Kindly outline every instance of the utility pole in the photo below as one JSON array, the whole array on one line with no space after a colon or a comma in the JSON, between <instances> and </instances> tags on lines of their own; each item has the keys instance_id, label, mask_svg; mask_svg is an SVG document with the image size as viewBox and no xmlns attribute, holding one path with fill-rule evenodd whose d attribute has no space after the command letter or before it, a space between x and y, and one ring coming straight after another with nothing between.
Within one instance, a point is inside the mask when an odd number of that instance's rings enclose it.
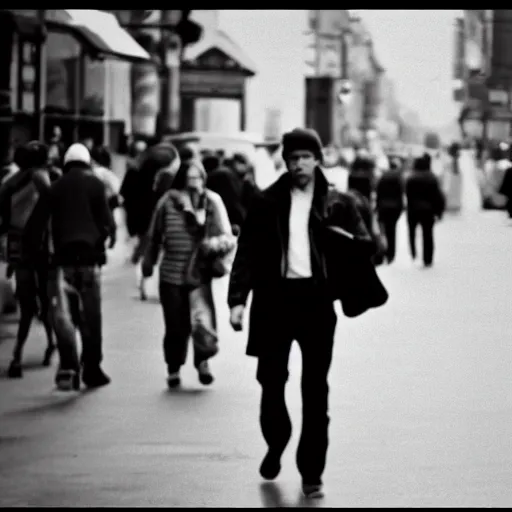
<instances>
[{"instance_id":1,"label":"utility pole","mask_svg":"<svg viewBox=\"0 0 512 512\"><path fill-rule=\"evenodd\" d=\"M46 75L46 46L44 43L46 28L45 24L46 18L46 10L40 9L38 12L38 20L40 25L41 37L36 44L36 77L34 87L34 109L37 121L37 138L43 142L45 139L45 121L44 110L46 106L46 96L47 92Z\"/></svg>"},{"instance_id":2,"label":"utility pole","mask_svg":"<svg viewBox=\"0 0 512 512\"><path fill-rule=\"evenodd\" d=\"M482 54L481 58L482 68L481 72L484 73L485 79L485 94L484 103L482 111L482 141L485 148L487 146L488 134L488 123L491 106L489 104L489 95L488 78L489 78L487 57L488 53L487 43L488 39L488 31L486 11L484 10L481 15L482 31L482 49L481 47Z\"/></svg>"}]
</instances>

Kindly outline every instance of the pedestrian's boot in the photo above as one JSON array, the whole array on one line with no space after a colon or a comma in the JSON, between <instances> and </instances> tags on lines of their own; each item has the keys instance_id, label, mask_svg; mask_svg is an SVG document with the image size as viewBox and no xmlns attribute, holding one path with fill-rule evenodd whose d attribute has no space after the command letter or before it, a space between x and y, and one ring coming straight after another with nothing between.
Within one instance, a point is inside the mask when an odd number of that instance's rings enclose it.
<instances>
[{"instance_id":1,"label":"pedestrian's boot","mask_svg":"<svg viewBox=\"0 0 512 512\"><path fill-rule=\"evenodd\" d=\"M13 359L10 364L8 370L8 377L11 378L22 378L23 376L23 372L21 364L21 361L17 359Z\"/></svg>"},{"instance_id":2,"label":"pedestrian's boot","mask_svg":"<svg viewBox=\"0 0 512 512\"><path fill-rule=\"evenodd\" d=\"M181 384L180 372L178 371L174 371L176 372L168 372L167 382L168 388L172 390L178 388Z\"/></svg>"},{"instance_id":3,"label":"pedestrian's boot","mask_svg":"<svg viewBox=\"0 0 512 512\"><path fill-rule=\"evenodd\" d=\"M279 474L281 470L281 454L269 449L267 453L260 466L260 475L266 480L274 480Z\"/></svg>"},{"instance_id":4,"label":"pedestrian's boot","mask_svg":"<svg viewBox=\"0 0 512 512\"><path fill-rule=\"evenodd\" d=\"M90 368L91 367L84 366L82 374L82 380L87 388L96 388L104 386L110 384L111 380L103 371L99 366Z\"/></svg>"},{"instance_id":5,"label":"pedestrian's boot","mask_svg":"<svg viewBox=\"0 0 512 512\"><path fill-rule=\"evenodd\" d=\"M210 370L209 365L207 360L204 360L199 363L197 367L199 380L203 385L210 385L214 382L214 378Z\"/></svg>"},{"instance_id":6,"label":"pedestrian's boot","mask_svg":"<svg viewBox=\"0 0 512 512\"><path fill-rule=\"evenodd\" d=\"M79 371L70 369L67 370L63 369L59 369L54 380L58 390L63 391L76 391L80 390L80 375Z\"/></svg>"}]
</instances>

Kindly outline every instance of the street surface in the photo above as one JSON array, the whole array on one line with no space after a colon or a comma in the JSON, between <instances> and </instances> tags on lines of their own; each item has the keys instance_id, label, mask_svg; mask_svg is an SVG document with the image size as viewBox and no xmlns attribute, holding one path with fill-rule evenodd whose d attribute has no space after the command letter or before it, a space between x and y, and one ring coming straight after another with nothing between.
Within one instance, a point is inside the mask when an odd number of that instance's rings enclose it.
<instances>
[{"instance_id":1,"label":"street surface","mask_svg":"<svg viewBox=\"0 0 512 512\"><path fill-rule=\"evenodd\" d=\"M323 507L499 507L512 506L512 326L511 303L512 225L503 212L481 212L471 161L464 160L464 210L458 215L447 215L437 227L435 265L427 270L409 257L403 216L400 221L397 262L378 270L391 295L388 304L357 319L339 317L330 382L331 425L328 464L324 477L326 498L310 504ZM217 381L209 388L202 387L189 360L183 374L183 391L167 392L161 345L163 322L158 302L141 303L137 298L134 269L120 256L105 269L104 288L105 369L113 379L111 386L91 392L64 394L53 390L54 369L39 368L45 344L41 326L37 324L27 343L24 380L9 380L4 377L14 341L4 335L15 332L15 324L0 327L4 336L0 343L0 506L137 506L238 507L307 506L300 494L300 480L294 461L300 426L300 351L293 348L287 396L295 433L283 461L283 471L274 483L262 483L257 469L266 450L258 426L259 389L255 380L256 360L244 356L246 332L237 335L229 328L226 303L226 278L216 283L222 349L211 365Z\"/></svg>"}]
</instances>

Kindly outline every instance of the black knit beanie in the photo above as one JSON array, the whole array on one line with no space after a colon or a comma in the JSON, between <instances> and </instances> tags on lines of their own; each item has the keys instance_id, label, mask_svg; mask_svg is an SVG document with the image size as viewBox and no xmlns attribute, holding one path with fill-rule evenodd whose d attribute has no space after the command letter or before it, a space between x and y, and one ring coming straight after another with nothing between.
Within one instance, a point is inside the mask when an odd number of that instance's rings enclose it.
<instances>
[{"instance_id":1,"label":"black knit beanie","mask_svg":"<svg viewBox=\"0 0 512 512\"><path fill-rule=\"evenodd\" d=\"M283 159L286 161L291 153L298 150L304 150L311 151L320 162L323 162L322 143L316 131L312 129L295 128L294 130L283 135L282 143L283 147L282 152Z\"/></svg>"}]
</instances>

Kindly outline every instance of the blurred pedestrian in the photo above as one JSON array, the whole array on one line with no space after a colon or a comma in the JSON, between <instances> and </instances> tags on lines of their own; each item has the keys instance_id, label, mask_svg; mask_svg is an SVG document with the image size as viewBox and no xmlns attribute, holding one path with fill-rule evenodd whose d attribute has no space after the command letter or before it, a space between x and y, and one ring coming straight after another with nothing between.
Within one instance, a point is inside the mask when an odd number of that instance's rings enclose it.
<instances>
[{"instance_id":1,"label":"blurred pedestrian","mask_svg":"<svg viewBox=\"0 0 512 512\"><path fill-rule=\"evenodd\" d=\"M373 198L372 196L374 191L375 173L375 164L370 156L362 155L356 157L351 166L351 167L348 179L348 187L351 188L356 189L371 203Z\"/></svg>"},{"instance_id":2,"label":"blurred pedestrian","mask_svg":"<svg viewBox=\"0 0 512 512\"><path fill-rule=\"evenodd\" d=\"M91 163L93 171L96 175L104 184L108 203L112 211L119 207L121 204L122 199L120 193L120 188L121 184L119 179L112 170L112 159L110 151L104 146L95 146L91 152Z\"/></svg>"},{"instance_id":3,"label":"blurred pedestrian","mask_svg":"<svg viewBox=\"0 0 512 512\"><path fill-rule=\"evenodd\" d=\"M205 385L211 384L214 379L207 361L217 353L217 324L211 284L213 277L220 277L229 270L226 266L223 271L213 267L214 257L223 258L233 249L235 244L226 210L220 196L206 188L206 173L200 161L192 160L185 166L181 166L173 182L172 188L160 199L153 216L142 268L144 277L150 277L161 250L163 255L160 267L159 285L160 301L163 311L165 325L164 354L168 373L167 382L170 389L181 385L180 370L186 361L189 339L192 335L194 351L194 366L197 370L200 382Z\"/></svg>"},{"instance_id":4,"label":"blurred pedestrian","mask_svg":"<svg viewBox=\"0 0 512 512\"><path fill-rule=\"evenodd\" d=\"M459 144L454 142L448 149L449 159L445 167L444 172L443 188L446 199L446 210L454 212L460 211L461 207L462 193L462 176L460 166L460 148Z\"/></svg>"},{"instance_id":5,"label":"blurred pedestrian","mask_svg":"<svg viewBox=\"0 0 512 512\"><path fill-rule=\"evenodd\" d=\"M498 191L505 199L506 201L505 207L508 214L509 218L512 218L512 163L505 169L503 179L500 187Z\"/></svg>"},{"instance_id":6,"label":"blurred pedestrian","mask_svg":"<svg viewBox=\"0 0 512 512\"><path fill-rule=\"evenodd\" d=\"M62 161L65 151L65 145L62 139L62 131L59 125L55 125L52 129L50 140L48 146L48 155L51 162L55 167L62 168Z\"/></svg>"},{"instance_id":7,"label":"blurred pedestrian","mask_svg":"<svg viewBox=\"0 0 512 512\"><path fill-rule=\"evenodd\" d=\"M104 184L92 171L90 154L86 147L78 143L70 146L64 156L63 176L51 186L50 193L40 197L24 234L24 246L29 254L37 254L41 245L41 235L50 220L53 246L53 257L51 273L49 280L49 293L53 323L57 339L60 363L55 379L58 390L80 389L80 375L84 384L91 389L109 384L110 379L101 369L103 340L102 333L101 289L101 268L106 262L105 242L109 239L109 249L114 246L116 239L116 225L107 201ZM80 330L82 345L82 356L79 360L75 328Z\"/></svg>"},{"instance_id":8,"label":"blurred pedestrian","mask_svg":"<svg viewBox=\"0 0 512 512\"><path fill-rule=\"evenodd\" d=\"M325 467L328 444L328 374L331 363L336 317L333 306L333 300L341 299L343 310L347 316L356 316L385 302L387 295L370 260L372 240L352 198L330 187L320 167L322 160L322 146L317 133L309 129L296 129L283 135L283 155L288 171L272 185L255 198L242 227L229 284L228 301L231 325L237 331L242 330L246 303L251 290L252 296L247 354L258 358L257 378L262 388L260 416L261 429L268 449L260 467L262 477L273 481L281 470L281 458L290 439L292 427L285 400L285 387L288 377L288 361L292 343L296 339L302 352L302 431L297 453L297 465L302 478L303 493L308 497L320 497L322 493L322 475Z\"/></svg>"},{"instance_id":9,"label":"blurred pedestrian","mask_svg":"<svg viewBox=\"0 0 512 512\"><path fill-rule=\"evenodd\" d=\"M416 259L416 232L418 225L421 226L423 238L423 262L426 267L432 266L434 254L434 226L436 221L442 218L445 207L445 199L438 180L430 168L430 157L427 153L414 160L414 169L406 181L407 214L410 250L412 258Z\"/></svg>"},{"instance_id":10,"label":"blurred pedestrian","mask_svg":"<svg viewBox=\"0 0 512 512\"><path fill-rule=\"evenodd\" d=\"M231 162L231 166L238 179L238 191L239 199L243 212L242 222L244 220L248 210L254 198L259 192L259 190L256 184L254 167L251 163L249 159L245 154L238 152L233 155Z\"/></svg>"},{"instance_id":11,"label":"blurred pedestrian","mask_svg":"<svg viewBox=\"0 0 512 512\"><path fill-rule=\"evenodd\" d=\"M7 230L7 261L14 274L16 285L16 295L20 309L20 316L16 341L8 373L9 378L19 378L23 377L22 364L23 349L30 332L32 321L39 314L44 326L47 339L47 346L43 360L43 366L50 366L52 356L56 348L49 313L49 303L47 291L49 264L49 234L47 229L43 234L43 239L39 252L32 254L23 251L22 242L23 233L41 195L49 194L51 183L50 174L47 168L48 160L48 146L37 141L32 141L16 149L15 160L20 169L19 173L10 180L18 179L18 184L9 183L3 184L4 191L10 184L9 193L3 196L2 211L3 229Z\"/></svg>"},{"instance_id":12,"label":"blurred pedestrian","mask_svg":"<svg viewBox=\"0 0 512 512\"><path fill-rule=\"evenodd\" d=\"M245 212L241 200L241 188L240 181L232 169L224 165L222 161L218 155L211 155L203 159L203 164L207 173L207 188L217 193L222 199L227 211L232 227L233 233L238 234L241 225L243 221Z\"/></svg>"},{"instance_id":13,"label":"blurred pedestrian","mask_svg":"<svg viewBox=\"0 0 512 512\"><path fill-rule=\"evenodd\" d=\"M141 159L143 154L147 148L147 143L141 139L137 139L128 147L128 155L126 171L121 184L120 191L125 212L126 225L127 231L130 237L135 237L139 235L140 230L138 224L139 202L139 172L141 163Z\"/></svg>"},{"instance_id":14,"label":"blurred pedestrian","mask_svg":"<svg viewBox=\"0 0 512 512\"><path fill-rule=\"evenodd\" d=\"M132 256L132 261L135 265L140 262L145 250L148 238L148 231L154 210L159 199L167 191L180 164L179 154L176 148L170 143L158 143L148 147L141 157L140 165L137 177L137 219L135 224L138 243ZM141 272L139 279L138 286L141 301L147 300L146 281Z\"/></svg>"},{"instance_id":15,"label":"blurred pedestrian","mask_svg":"<svg viewBox=\"0 0 512 512\"><path fill-rule=\"evenodd\" d=\"M386 238L386 259L389 265L394 261L396 252L396 226L404 208L404 186L403 171L401 163L398 159L391 159L390 164L390 170L384 173L377 182L376 191L376 206L379 223L382 227Z\"/></svg>"}]
</instances>

